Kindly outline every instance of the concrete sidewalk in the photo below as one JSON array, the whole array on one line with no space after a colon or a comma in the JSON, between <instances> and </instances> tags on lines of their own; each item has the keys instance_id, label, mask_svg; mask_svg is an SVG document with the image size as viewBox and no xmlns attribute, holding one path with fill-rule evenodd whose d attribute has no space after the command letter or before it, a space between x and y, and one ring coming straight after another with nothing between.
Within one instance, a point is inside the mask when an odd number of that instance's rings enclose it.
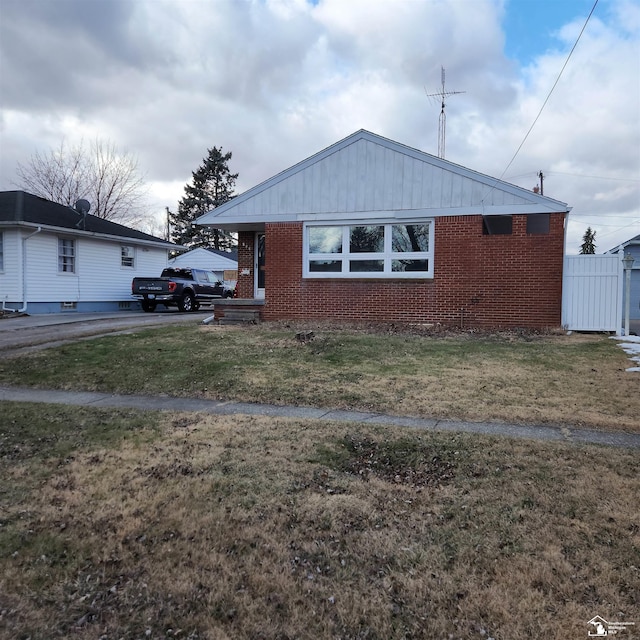
<instances>
[{"instance_id":1,"label":"concrete sidewalk","mask_svg":"<svg viewBox=\"0 0 640 640\"><path fill-rule=\"evenodd\" d=\"M293 407L264 404L159 396L116 395L94 392L48 390L0 386L0 401L9 401L60 404L106 408L134 408L143 410L187 412L197 412L215 415L255 415L341 422L389 425L434 431L474 433L533 440L596 444L627 448L640 448L640 434L619 433L555 426L529 425L513 425L495 422L469 422L453 420L428 419L372 413L305 407Z\"/></svg>"}]
</instances>

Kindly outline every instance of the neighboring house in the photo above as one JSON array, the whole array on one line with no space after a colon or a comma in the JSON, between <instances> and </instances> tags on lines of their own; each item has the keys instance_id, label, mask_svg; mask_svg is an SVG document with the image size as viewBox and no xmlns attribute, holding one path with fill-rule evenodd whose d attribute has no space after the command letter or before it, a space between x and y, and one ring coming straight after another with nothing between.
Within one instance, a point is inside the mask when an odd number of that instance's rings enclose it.
<instances>
[{"instance_id":1,"label":"neighboring house","mask_svg":"<svg viewBox=\"0 0 640 640\"><path fill-rule=\"evenodd\" d=\"M522 327L539 328L560 326L565 218L570 209L566 204L501 181L368 132L361 130L201 216L196 223L238 232L238 297L262 302L261 314L264 319L302 319L317 318L416 323L439 323L469 327Z\"/></svg>"},{"instance_id":2,"label":"neighboring house","mask_svg":"<svg viewBox=\"0 0 640 640\"><path fill-rule=\"evenodd\" d=\"M54 313L64 311L105 311L138 308L140 304L131 299L131 279L137 275L159 275L167 263L169 249L176 249L174 244L141 232L73 209L21 191L0 192L0 298L3 308L38 313Z\"/></svg>"},{"instance_id":3,"label":"neighboring house","mask_svg":"<svg viewBox=\"0 0 640 640\"><path fill-rule=\"evenodd\" d=\"M636 236L605 252L605 254L622 254L622 256L629 254L634 257L630 279L630 301L629 308L630 328L635 334L640 334L640 235ZM626 273L623 283L623 304L622 308L624 311L626 303L625 299L626 293Z\"/></svg>"},{"instance_id":4,"label":"neighboring house","mask_svg":"<svg viewBox=\"0 0 640 640\"><path fill-rule=\"evenodd\" d=\"M224 251L206 248L195 248L179 255L169 260L169 266L198 268L212 270L216 275L219 280L224 282L229 288L234 289L236 285L237 275L237 251Z\"/></svg>"}]
</instances>

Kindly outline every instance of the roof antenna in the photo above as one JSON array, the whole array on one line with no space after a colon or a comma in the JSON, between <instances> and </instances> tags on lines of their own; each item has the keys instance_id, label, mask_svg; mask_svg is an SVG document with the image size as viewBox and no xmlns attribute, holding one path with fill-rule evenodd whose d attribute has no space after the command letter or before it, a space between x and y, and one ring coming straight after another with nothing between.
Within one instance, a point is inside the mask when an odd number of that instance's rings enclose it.
<instances>
[{"instance_id":1,"label":"roof antenna","mask_svg":"<svg viewBox=\"0 0 640 640\"><path fill-rule=\"evenodd\" d=\"M442 87L441 91L427 95L427 97L432 98L439 97L441 100L441 110L439 118L438 141L438 157L444 160L445 156L446 119L445 108L445 97L447 96L465 93L465 91L445 91L445 71L444 67L441 67L441 77Z\"/></svg>"}]
</instances>

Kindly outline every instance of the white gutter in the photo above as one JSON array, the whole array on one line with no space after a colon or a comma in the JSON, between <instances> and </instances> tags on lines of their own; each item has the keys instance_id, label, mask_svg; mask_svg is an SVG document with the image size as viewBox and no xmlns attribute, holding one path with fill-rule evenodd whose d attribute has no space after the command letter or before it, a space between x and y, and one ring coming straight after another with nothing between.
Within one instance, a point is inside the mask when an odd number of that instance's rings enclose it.
<instances>
[{"instance_id":1,"label":"white gutter","mask_svg":"<svg viewBox=\"0 0 640 640\"><path fill-rule=\"evenodd\" d=\"M42 231L42 227L38 226L34 232L27 236L22 239L22 280L23 302L24 306L20 309L17 310L17 313L25 313L27 309L26 275L26 241L30 238Z\"/></svg>"}]
</instances>

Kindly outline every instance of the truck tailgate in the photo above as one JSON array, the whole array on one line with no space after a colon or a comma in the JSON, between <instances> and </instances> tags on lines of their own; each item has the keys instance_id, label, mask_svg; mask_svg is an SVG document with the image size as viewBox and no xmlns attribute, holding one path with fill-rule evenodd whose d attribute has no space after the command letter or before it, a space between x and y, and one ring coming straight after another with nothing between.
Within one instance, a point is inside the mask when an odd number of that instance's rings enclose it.
<instances>
[{"instance_id":1,"label":"truck tailgate","mask_svg":"<svg viewBox=\"0 0 640 640\"><path fill-rule=\"evenodd\" d=\"M170 279L162 278L139 278L137 277L133 279L133 284L132 289L133 293L165 293L169 291L168 284Z\"/></svg>"}]
</instances>

